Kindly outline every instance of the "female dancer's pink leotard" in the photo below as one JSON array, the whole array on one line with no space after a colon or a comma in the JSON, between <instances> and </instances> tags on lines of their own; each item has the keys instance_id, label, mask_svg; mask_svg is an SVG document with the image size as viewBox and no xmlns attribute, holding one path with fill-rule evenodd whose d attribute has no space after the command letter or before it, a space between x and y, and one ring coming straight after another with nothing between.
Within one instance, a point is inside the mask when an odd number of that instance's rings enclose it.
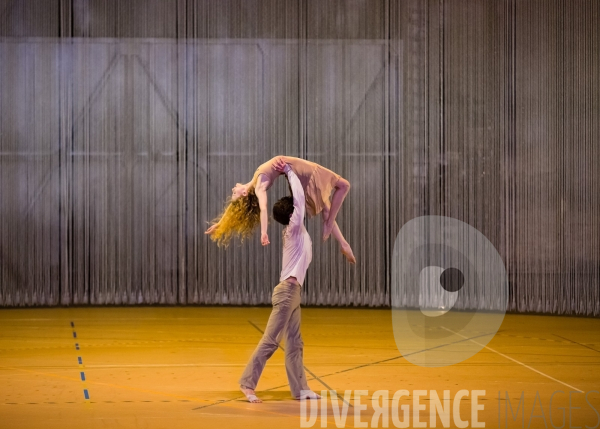
<instances>
[{"instance_id":1,"label":"female dancer's pink leotard","mask_svg":"<svg viewBox=\"0 0 600 429\"><path fill-rule=\"evenodd\" d=\"M325 208L330 208L330 196L340 177L340 175L316 163L295 157L283 156L273 158L258 167L251 182L255 184L260 174L264 175L267 182L267 190L271 187L277 177L282 174L275 169L275 161L279 158L283 158L285 162L289 164L300 180L305 193L307 214L311 217L319 213Z\"/></svg>"}]
</instances>

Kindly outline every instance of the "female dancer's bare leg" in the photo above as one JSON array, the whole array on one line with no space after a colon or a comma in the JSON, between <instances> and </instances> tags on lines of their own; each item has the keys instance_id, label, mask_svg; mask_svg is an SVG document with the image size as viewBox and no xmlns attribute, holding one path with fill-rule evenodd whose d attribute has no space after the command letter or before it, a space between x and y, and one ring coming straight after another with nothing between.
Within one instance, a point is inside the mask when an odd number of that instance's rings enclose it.
<instances>
[{"instance_id":1,"label":"female dancer's bare leg","mask_svg":"<svg viewBox=\"0 0 600 429\"><path fill-rule=\"evenodd\" d=\"M332 231L332 234L339 243L341 247L341 252L346 258L350 263L355 264L356 260L350 245L345 239L340 230L336 221L334 224ZM330 211L325 208L322 212L323 226L327 221L329 214L330 216Z\"/></svg>"},{"instance_id":2,"label":"female dancer's bare leg","mask_svg":"<svg viewBox=\"0 0 600 429\"><path fill-rule=\"evenodd\" d=\"M350 183L345 179L340 177L340 178L336 184L334 192L331 199L331 206L329 209L329 214L323 225L323 241L327 240L334 229L335 221L338 213L344 200L350 189Z\"/></svg>"}]
</instances>

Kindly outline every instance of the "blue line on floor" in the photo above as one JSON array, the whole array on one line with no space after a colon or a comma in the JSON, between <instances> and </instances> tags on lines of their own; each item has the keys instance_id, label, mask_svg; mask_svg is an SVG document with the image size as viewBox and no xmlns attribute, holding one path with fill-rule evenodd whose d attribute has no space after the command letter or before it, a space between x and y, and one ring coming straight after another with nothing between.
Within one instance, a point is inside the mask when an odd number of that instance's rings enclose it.
<instances>
[{"instance_id":1,"label":"blue line on floor","mask_svg":"<svg viewBox=\"0 0 600 429\"><path fill-rule=\"evenodd\" d=\"M81 370L80 375L81 381L84 382L83 387L84 387L83 391L85 400L89 400L90 398L89 392L87 388L85 383L86 379L85 373ZM72 335L73 333L73 338L77 338L77 335L75 329L73 320L72 322L71 320L70 324L73 330ZM83 365L83 360L81 356L77 356L77 360L79 365ZM75 348L76 350L80 350L80 348L79 343L75 342Z\"/></svg>"}]
</instances>

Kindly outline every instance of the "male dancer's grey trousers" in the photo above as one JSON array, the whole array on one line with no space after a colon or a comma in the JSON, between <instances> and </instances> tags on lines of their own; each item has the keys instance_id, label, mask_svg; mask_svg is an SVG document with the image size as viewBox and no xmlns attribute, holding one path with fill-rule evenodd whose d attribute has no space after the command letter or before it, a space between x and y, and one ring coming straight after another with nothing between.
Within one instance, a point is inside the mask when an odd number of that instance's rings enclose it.
<instances>
[{"instance_id":1,"label":"male dancer's grey trousers","mask_svg":"<svg viewBox=\"0 0 600 429\"><path fill-rule=\"evenodd\" d=\"M299 398L302 390L309 390L303 365L303 343L300 331L301 316L300 301L301 286L285 280L275 287L272 296L273 309L270 316L263 336L250 359L238 384L255 389L267 361L277 349L280 341L285 333L285 365L291 392L294 398Z\"/></svg>"}]
</instances>

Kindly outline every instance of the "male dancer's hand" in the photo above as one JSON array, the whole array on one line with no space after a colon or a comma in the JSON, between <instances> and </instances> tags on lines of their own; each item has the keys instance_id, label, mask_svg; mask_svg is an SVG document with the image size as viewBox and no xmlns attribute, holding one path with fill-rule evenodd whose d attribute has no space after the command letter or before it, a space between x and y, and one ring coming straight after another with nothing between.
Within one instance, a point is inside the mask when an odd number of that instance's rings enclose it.
<instances>
[{"instance_id":1,"label":"male dancer's hand","mask_svg":"<svg viewBox=\"0 0 600 429\"><path fill-rule=\"evenodd\" d=\"M269 238L267 233L262 233L261 236L261 244L264 246L266 246L270 244Z\"/></svg>"},{"instance_id":2,"label":"male dancer's hand","mask_svg":"<svg viewBox=\"0 0 600 429\"><path fill-rule=\"evenodd\" d=\"M279 172L284 173L285 166L287 165L287 164L282 157L278 157L275 162L274 165L274 166L277 172L278 170Z\"/></svg>"}]
</instances>

